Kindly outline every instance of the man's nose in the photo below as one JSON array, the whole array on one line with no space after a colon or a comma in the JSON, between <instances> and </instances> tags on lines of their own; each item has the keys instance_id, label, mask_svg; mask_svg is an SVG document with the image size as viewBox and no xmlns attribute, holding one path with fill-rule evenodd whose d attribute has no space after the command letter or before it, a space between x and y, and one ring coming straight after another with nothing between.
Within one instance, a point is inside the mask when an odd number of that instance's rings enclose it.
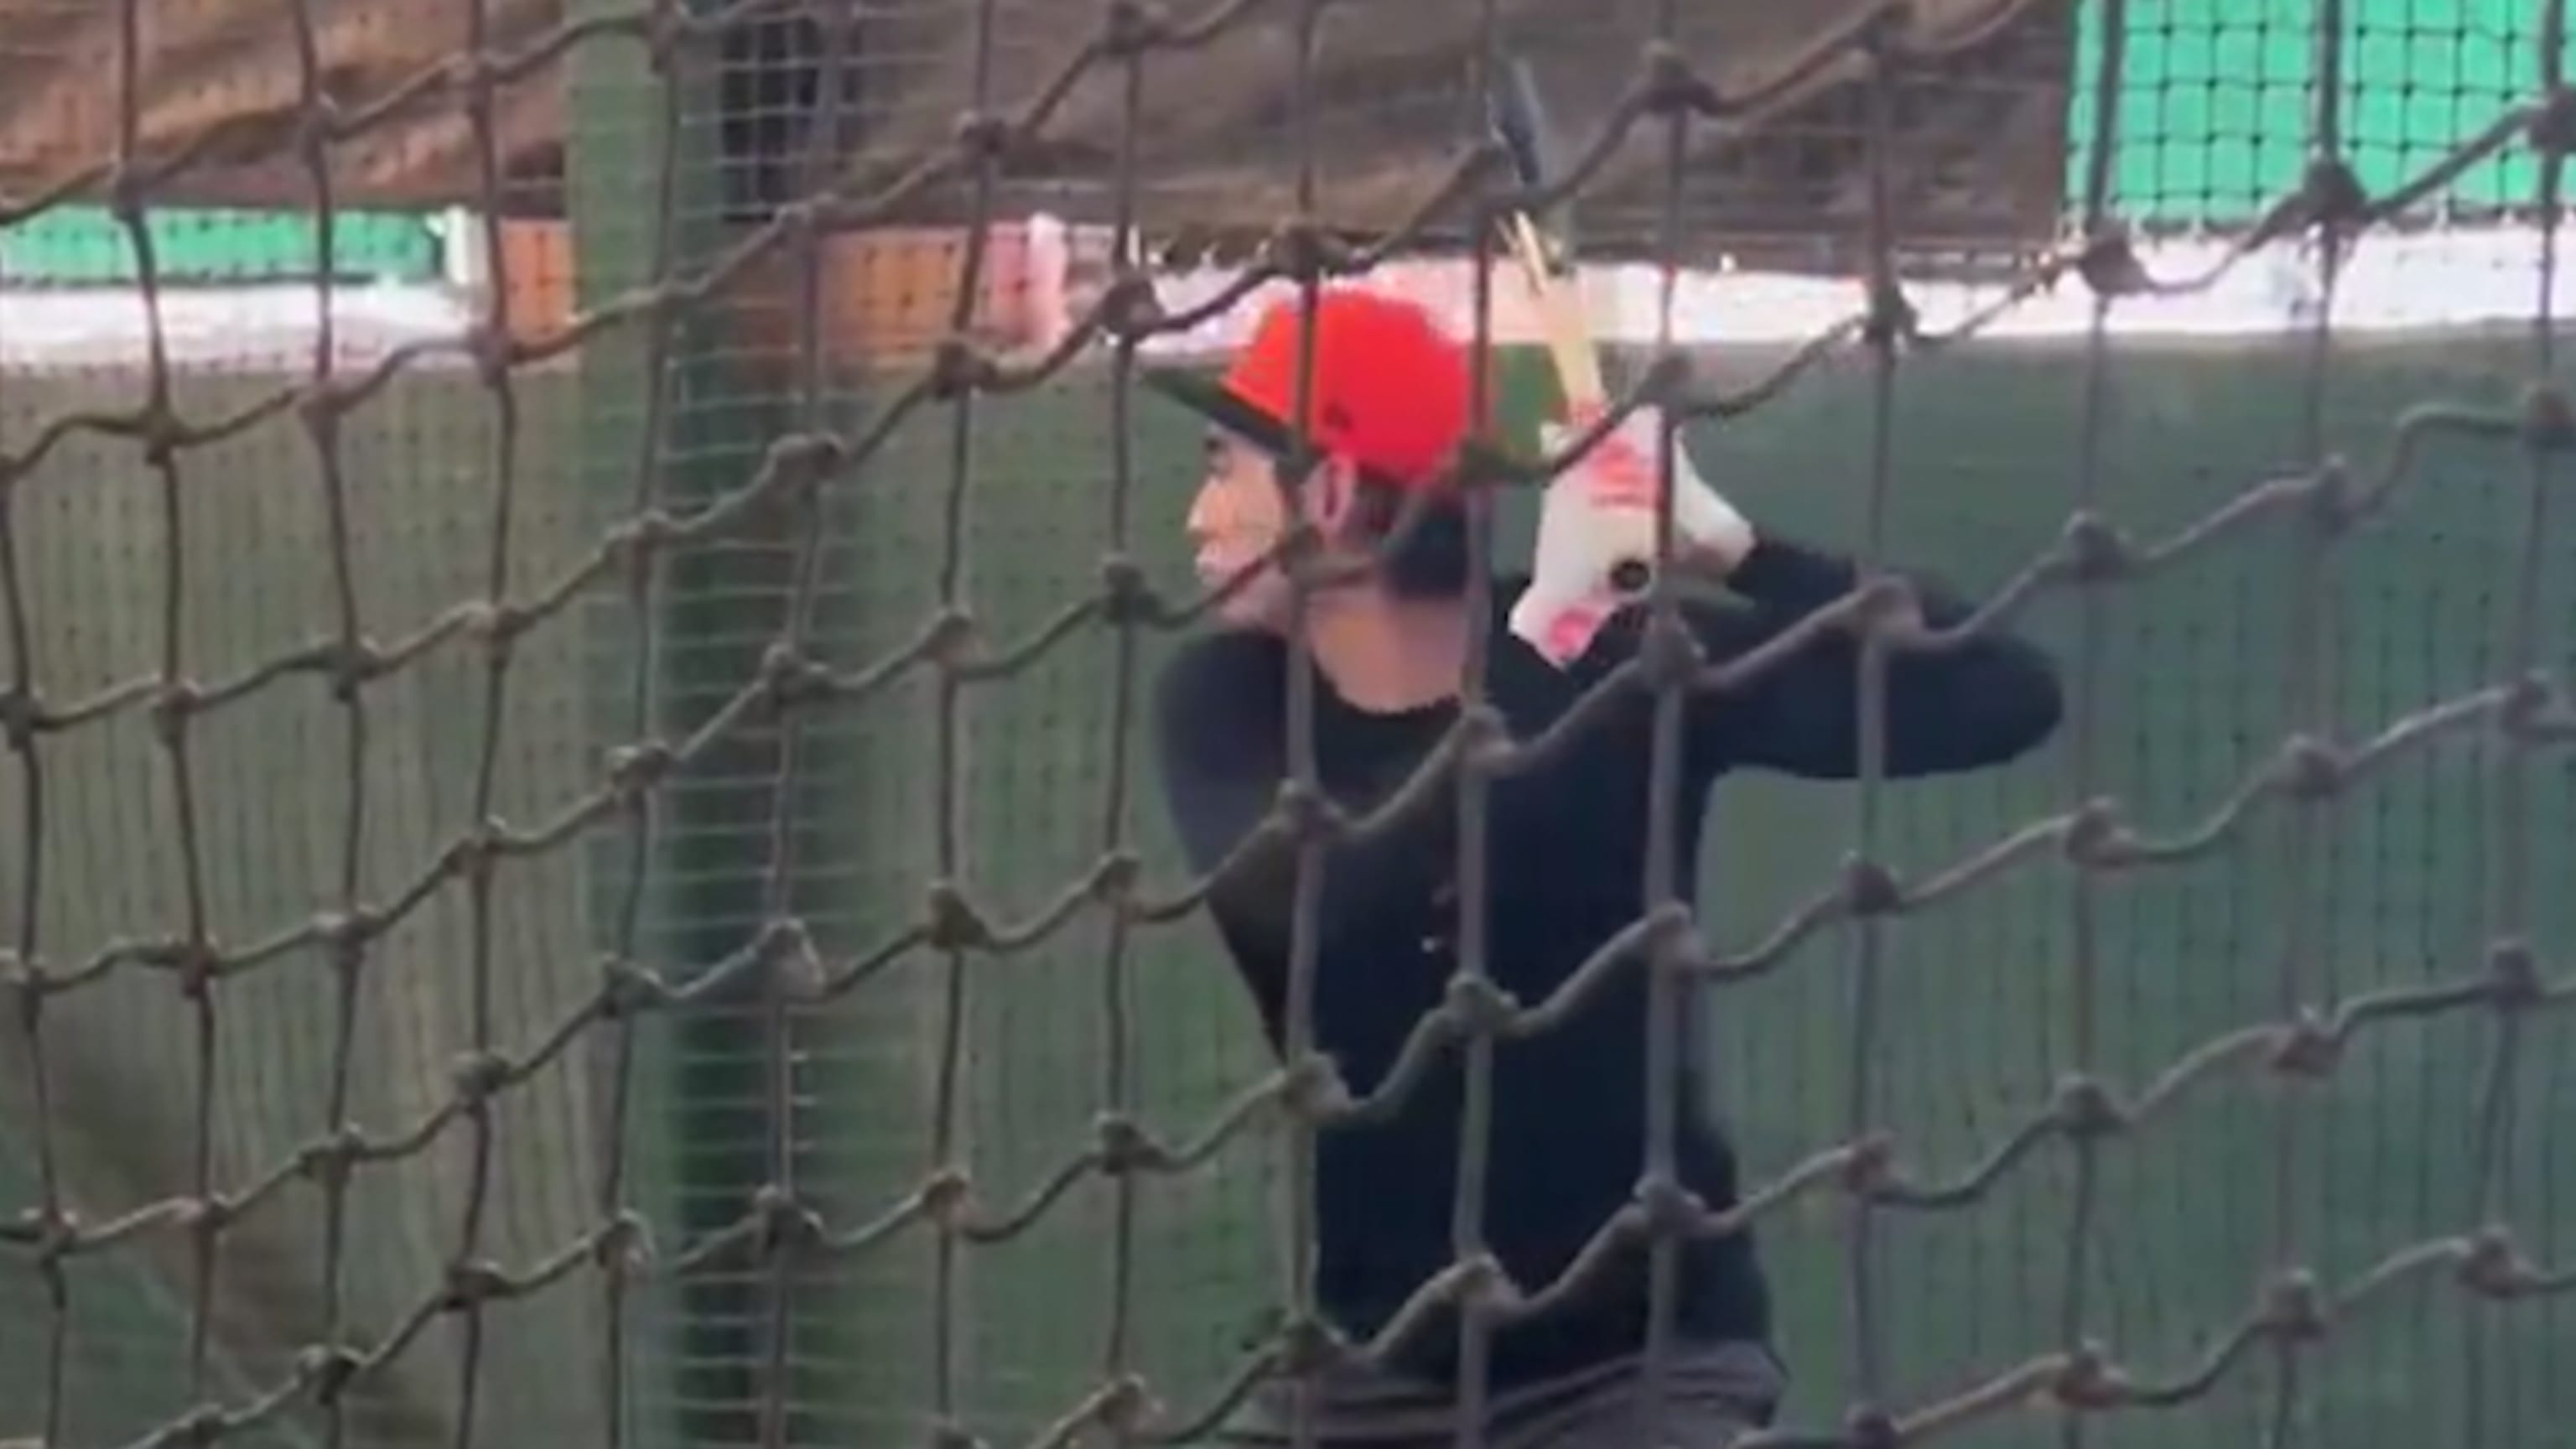
<instances>
[{"instance_id":1,"label":"man's nose","mask_svg":"<svg viewBox=\"0 0 2576 1449\"><path fill-rule=\"evenodd\" d=\"M1222 522L1223 502L1220 488L1203 485L1194 495L1187 517L1186 530L1195 542L1203 542L1219 531Z\"/></svg>"}]
</instances>

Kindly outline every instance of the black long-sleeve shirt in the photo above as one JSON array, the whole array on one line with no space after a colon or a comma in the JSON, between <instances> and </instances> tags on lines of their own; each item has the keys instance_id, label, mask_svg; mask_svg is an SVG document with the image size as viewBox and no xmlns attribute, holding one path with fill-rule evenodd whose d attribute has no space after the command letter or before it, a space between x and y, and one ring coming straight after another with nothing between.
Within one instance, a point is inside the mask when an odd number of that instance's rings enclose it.
<instances>
[{"instance_id":1,"label":"black long-sleeve shirt","mask_svg":"<svg viewBox=\"0 0 2576 1449\"><path fill-rule=\"evenodd\" d=\"M1550 1284L1633 1193L1644 1165L1646 973L1634 964L1552 1030L1496 1045L1484 1220L1490 1248L1524 1291ZM1644 907L1652 706L1645 689L1628 690L1543 769L1496 779L1489 793L1487 969L1524 1006L1541 1000ZM1443 787L1383 834L1327 852L1313 1012L1315 1040L1356 1092L1376 1086L1455 973L1455 791ZM1322 1306L1346 1332L1366 1337L1448 1261L1463 1101L1463 1053L1451 1048L1390 1121L1330 1128L1317 1142L1318 1285ZM1286 642L1266 633L1201 635L1176 655L1159 682L1159 743L1169 807L1195 869L1215 870L1265 818L1286 775ZM1748 690L1699 694L1687 706L1676 890L1694 898L1703 803L1721 775L1747 766L1825 780L1859 774L1857 643L1837 632L1796 651ZM1962 771L2011 761L2052 734L2061 713L2055 669L2034 646L2005 634L1941 653L1888 656L1884 771L1890 778ZM1499 1388L1640 1350L1647 1306L1646 1252L1637 1248L1576 1299L1492 1338L1488 1380ZM1765 539L1733 574L1728 601L1689 601L1683 614L1709 660L1739 657L1852 588L1851 563L1795 542ZM1317 767L1326 792L1355 815L1374 809L1413 774L1457 719L1454 702L1398 713L1363 712L1340 698L1319 672L1314 687ZM1229 864L1209 901L1216 925L1277 1049L1284 1033L1296 851L1284 841ZM1615 618L1584 657L1560 672L1511 634L1504 622L1525 578L1495 587L1488 695L1518 740L1539 736L1639 645L1643 609ZM1764 1339L1769 1331L1768 1293L1748 1233L1684 1244L1676 1322L1693 1339ZM1676 1168L1683 1185L1716 1209L1738 1200L1734 1152L1685 1077ZM1454 1372L1455 1317L1445 1313L1407 1342L1399 1367L1439 1380ZM1935 582L1913 577L1927 623L1955 623L1970 606Z\"/></svg>"}]
</instances>

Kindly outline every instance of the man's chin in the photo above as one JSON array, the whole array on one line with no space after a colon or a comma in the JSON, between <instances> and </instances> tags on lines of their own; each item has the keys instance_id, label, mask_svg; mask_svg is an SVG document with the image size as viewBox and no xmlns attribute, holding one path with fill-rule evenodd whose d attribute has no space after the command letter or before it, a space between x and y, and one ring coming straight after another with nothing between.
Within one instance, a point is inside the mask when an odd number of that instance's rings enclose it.
<instances>
[{"instance_id":1,"label":"man's chin","mask_svg":"<svg viewBox=\"0 0 2576 1449\"><path fill-rule=\"evenodd\" d=\"M1280 632L1287 614L1284 588L1273 579L1264 578L1247 583L1217 603L1211 611L1213 621L1229 629ZM1203 579L1205 586L1211 590L1222 589L1230 580L1230 575Z\"/></svg>"}]
</instances>

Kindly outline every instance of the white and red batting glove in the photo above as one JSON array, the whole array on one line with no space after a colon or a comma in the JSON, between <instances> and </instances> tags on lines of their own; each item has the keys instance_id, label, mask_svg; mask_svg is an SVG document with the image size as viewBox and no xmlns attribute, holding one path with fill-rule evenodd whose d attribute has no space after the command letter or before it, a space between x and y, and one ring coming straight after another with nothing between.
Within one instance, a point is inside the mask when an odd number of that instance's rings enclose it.
<instances>
[{"instance_id":1,"label":"white and red batting glove","mask_svg":"<svg viewBox=\"0 0 2576 1449\"><path fill-rule=\"evenodd\" d=\"M1636 596L1614 577L1625 562L1653 563L1658 479L1655 452L1661 419L1655 409L1640 407L1548 485L1543 497L1530 583L1509 614L1509 627L1516 636L1561 669L1585 653L1605 621ZM1729 574L1755 546L1750 523L1699 475L1687 449L1674 439L1674 552L1698 570ZM1542 443L1553 456L1601 415L1588 409L1566 424L1542 424Z\"/></svg>"}]
</instances>

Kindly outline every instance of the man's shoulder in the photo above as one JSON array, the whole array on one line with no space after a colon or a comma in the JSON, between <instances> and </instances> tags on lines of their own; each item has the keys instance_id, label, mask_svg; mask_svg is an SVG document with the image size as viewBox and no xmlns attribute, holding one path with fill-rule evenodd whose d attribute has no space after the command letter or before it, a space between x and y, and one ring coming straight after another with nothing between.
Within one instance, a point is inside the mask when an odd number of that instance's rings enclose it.
<instances>
[{"instance_id":1,"label":"man's shoulder","mask_svg":"<svg viewBox=\"0 0 2576 1449\"><path fill-rule=\"evenodd\" d=\"M1213 628L1185 634L1168 653L1157 676L1164 693L1228 686L1239 687L1256 679L1282 674L1286 656L1285 642L1272 634L1240 628Z\"/></svg>"},{"instance_id":2,"label":"man's shoulder","mask_svg":"<svg viewBox=\"0 0 2576 1449\"><path fill-rule=\"evenodd\" d=\"M1283 640L1261 632L1220 628L1190 634L1179 641L1164 660L1156 676L1155 699L1158 722L1167 745L1209 731L1238 734L1249 720L1273 716L1287 653Z\"/></svg>"}]
</instances>

